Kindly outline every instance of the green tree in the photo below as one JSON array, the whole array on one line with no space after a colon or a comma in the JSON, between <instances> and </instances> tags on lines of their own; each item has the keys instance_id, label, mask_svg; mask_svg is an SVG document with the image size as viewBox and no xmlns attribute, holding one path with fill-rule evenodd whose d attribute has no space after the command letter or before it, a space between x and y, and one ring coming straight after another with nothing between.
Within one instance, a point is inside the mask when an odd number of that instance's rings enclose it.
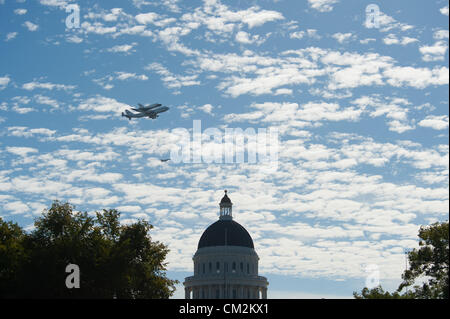
<instances>
[{"instance_id":1,"label":"green tree","mask_svg":"<svg viewBox=\"0 0 450 319\"><path fill-rule=\"evenodd\" d=\"M360 292L362 293L353 292L353 295L355 299L413 299L414 295L410 293L401 294L398 292L391 293L383 290L384 289L380 286L370 289L366 287Z\"/></svg>"},{"instance_id":2,"label":"green tree","mask_svg":"<svg viewBox=\"0 0 450 319\"><path fill-rule=\"evenodd\" d=\"M422 226L419 231L419 248L408 252L409 268L402 275L403 281L394 293L385 292L381 286L372 289L364 288L360 293L354 292L353 295L355 299L396 299L405 298L428 299L448 299L449 295L449 279L448 275L449 265L449 221L440 223L438 222L428 226ZM403 289L412 286L413 289L400 294ZM415 284L419 279L422 284Z\"/></svg>"},{"instance_id":3,"label":"green tree","mask_svg":"<svg viewBox=\"0 0 450 319\"><path fill-rule=\"evenodd\" d=\"M0 217L0 296L3 296L15 288L14 287L13 283L17 281L17 270L20 266L20 264L24 257L24 250L22 245L22 241L25 235L22 229L15 223L3 221Z\"/></svg>"},{"instance_id":4,"label":"green tree","mask_svg":"<svg viewBox=\"0 0 450 319\"><path fill-rule=\"evenodd\" d=\"M0 282L0 297L61 298L167 298L174 294L176 281L166 278L166 257L169 250L164 244L152 241L149 232L153 226L142 220L129 225L120 225L119 219L120 213L115 210L104 210L93 217L81 212L74 212L74 207L69 204L55 201L49 210L44 211L43 216L35 220L35 229L28 235L12 224L1 224L2 233L11 233L11 229L15 230L14 235L17 254L12 248L8 248L9 254L4 254L0 250L0 263L4 256L8 276L6 283ZM67 264L77 264L80 270L80 288L67 289L65 282L68 275L65 271ZM15 247L11 243L6 247Z\"/></svg>"},{"instance_id":5,"label":"green tree","mask_svg":"<svg viewBox=\"0 0 450 319\"><path fill-rule=\"evenodd\" d=\"M417 298L426 299L448 299L449 295L449 279L448 275L449 265L449 221L442 223L437 223L424 227L422 226L419 231L419 236L420 240L418 249L414 249L408 253L409 267L402 276L403 281L397 290L400 291L404 288L414 285L417 279L421 278L424 282L422 284L414 286L414 292Z\"/></svg>"}]
</instances>

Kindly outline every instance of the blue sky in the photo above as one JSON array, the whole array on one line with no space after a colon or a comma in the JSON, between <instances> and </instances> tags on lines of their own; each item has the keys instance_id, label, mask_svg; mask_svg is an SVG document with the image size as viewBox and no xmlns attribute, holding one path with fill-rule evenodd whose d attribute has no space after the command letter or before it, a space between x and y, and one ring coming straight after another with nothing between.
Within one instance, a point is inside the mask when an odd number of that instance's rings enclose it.
<instances>
[{"instance_id":1,"label":"blue sky","mask_svg":"<svg viewBox=\"0 0 450 319\"><path fill-rule=\"evenodd\" d=\"M235 220L245 226L253 238L260 258L260 273L269 278L269 298L336 297L347 298L366 284L368 264L378 267L380 284L391 290L397 286L405 266L404 250L417 247L417 232L420 225L448 219L448 1L261 0L145 1L0 0L0 216L32 230L34 219L55 199L72 202L78 210L92 212L106 208L119 208L123 224L144 218L155 226L151 237L167 244L171 250L168 259L169 276L181 280L192 273L192 257L203 230L218 218L218 204L225 188L229 190ZM203 128L276 129L279 133L276 169L269 169L262 163L162 163L179 139L175 129L193 130L193 120L200 120ZM156 120L144 119L129 121L119 115L128 107L158 102L171 108ZM74 28L66 27L67 5L78 4L80 11L80 24ZM366 17L366 6L375 3L379 9L376 28ZM213 151L222 147L217 141L205 140L201 147ZM184 296L180 288L175 297Z\"/></svg>"}]
</instances>

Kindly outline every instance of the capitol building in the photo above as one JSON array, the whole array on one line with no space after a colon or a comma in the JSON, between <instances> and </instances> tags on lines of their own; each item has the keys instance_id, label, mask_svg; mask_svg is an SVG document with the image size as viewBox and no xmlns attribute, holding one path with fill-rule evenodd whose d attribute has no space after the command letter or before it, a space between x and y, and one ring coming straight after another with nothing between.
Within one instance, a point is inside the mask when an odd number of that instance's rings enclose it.
<instances>
[{"instance_id":1,"label":"capitol building","mask_svg":"<svg viewBox=\"0 0 450 319\"><path fill-rule=\"evenodd\" d=\"M194 276L186 277L184 283L186 299L266 299L268 283L266 278L258 275L258 264L259 258L254 248L253 240L245 228L232 219L232 203L226 192L219 205L220 209L219 220L208 227L203 233L198 244L197 250L193 257L194 267Z\"/></svg>"}]
</instances>

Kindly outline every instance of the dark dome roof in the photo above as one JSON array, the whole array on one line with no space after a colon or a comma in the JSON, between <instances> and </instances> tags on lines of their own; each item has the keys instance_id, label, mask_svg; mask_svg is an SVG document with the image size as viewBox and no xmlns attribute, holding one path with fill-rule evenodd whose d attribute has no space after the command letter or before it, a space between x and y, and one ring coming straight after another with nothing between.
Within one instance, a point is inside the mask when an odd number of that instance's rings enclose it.
<instances>
[{"instance_id":1,"label":"dark dome roof","mask_svg":"<svg viewBox=\"0 0 450 319\"><path fill-rule=\"evenodd\" d=\"M251 237L245 228L238 223L232 220L219 220L211 225L206 229L202 235L198 244L198 249L205 247L216 246L239 246L251 248L254 248L253 241ZM226 243L224 242L226 237Z\"/></svg>"}]
</instances>

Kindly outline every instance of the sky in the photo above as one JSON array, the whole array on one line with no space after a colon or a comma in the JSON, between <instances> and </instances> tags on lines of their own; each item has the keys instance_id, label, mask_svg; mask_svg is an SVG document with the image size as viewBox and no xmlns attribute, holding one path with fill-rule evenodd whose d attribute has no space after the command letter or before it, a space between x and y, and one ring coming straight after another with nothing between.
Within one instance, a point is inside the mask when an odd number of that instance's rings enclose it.
<instances>
[{"instance_id":1,"label":"sky","mask_svg":"<svg viewBox=\"0 0 450 319\"><path fill-rule=\"evenodd\" d=\"M268 298L348 298L368 284L378 283L390 290L396 289L405 268L405 252L418 246L417 234L421 225L448 220L449 191L448 94L449 75L448 64L448 1L274 0L247 1L195 0L133 1L0 0L0 217L32 231L34 219L57 198L91 214L109 208L119 209L123 225L143 218L155 226L150 233L152 239L168 244L168 276L180 280L174 298L183 298L182 280L193 273L192 258L203 230L218 219L219 202L226 188L233 203L233 217L251 233L259 259L259 273L269 278ZM160 103L171 108L156 119L125 119L120 113L138 104ZM274 138L258 134L258 143L247 136L242 145L235 141L253 131L275 132ZM242 151L245 158L225 161L223 155L228 150ZM234 128L235 140L225 143L226 131ZM183 160L174 160L177 152L185 151ZM274 150L267 162L264 150ZM250 154L259 155L252 162Z\"/></svg>"}]
</instances>

